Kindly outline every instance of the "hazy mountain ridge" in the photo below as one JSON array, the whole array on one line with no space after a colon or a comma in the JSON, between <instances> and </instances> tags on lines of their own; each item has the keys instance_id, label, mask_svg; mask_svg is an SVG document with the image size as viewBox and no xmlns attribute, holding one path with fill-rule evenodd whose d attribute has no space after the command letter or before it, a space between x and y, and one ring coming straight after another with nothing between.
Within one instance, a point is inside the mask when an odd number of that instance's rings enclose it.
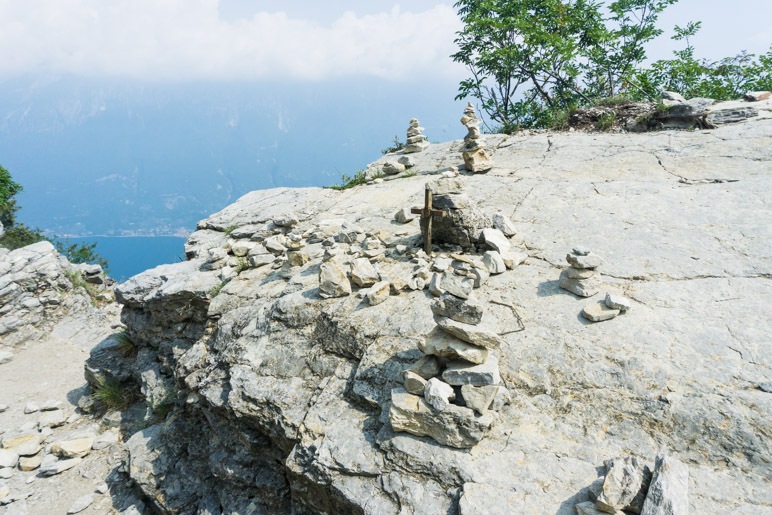
<instances>
[{"instance_id":1,"label":"hazy mountain ridge","mask_svg":"<svg viewBox=\"0 0 772 515\"><path fill-rule=\"evenodd\" d=\"M421 99L410 94L407 86L376 81L327 82L310 85L254 83L144 83L109 80L30 77L0 82L0 161L26 189L20 197L23 221L57 234L84 235L180 235L192 230L196 221L251 190L283 186L317 186L336 183L343 173L351 174L378 155L380 148L387 146L395 134L403 138L409 117L445 111L454 94L451 87ZM456 135L454 118L425 116L430 135L440 140Z\"/></svg>"}]
</instances>

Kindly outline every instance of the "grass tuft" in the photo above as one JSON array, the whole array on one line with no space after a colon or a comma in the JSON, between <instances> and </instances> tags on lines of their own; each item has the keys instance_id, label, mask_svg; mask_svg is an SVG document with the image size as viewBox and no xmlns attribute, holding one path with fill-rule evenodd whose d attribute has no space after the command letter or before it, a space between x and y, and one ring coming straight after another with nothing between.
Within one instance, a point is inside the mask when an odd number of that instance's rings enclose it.
<instances>
[{"instance_id":1,"label":"grass tuft","mask_svg":"<svg viewBox=\"0 0 772 515\"><path fill-rule=\"evenodd\" d=\"M92 395L96 403L108 410L124 410L132 403L134 396L130 390L114 379L108 379L100 375L97 379L97 384Z\"/></svg>"}]
</instances>

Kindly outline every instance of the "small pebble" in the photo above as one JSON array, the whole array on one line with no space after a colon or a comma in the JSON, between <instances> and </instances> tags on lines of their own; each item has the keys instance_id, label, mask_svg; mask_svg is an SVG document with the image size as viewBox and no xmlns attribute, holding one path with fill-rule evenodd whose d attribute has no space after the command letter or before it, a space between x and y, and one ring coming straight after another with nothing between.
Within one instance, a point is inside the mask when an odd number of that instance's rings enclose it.
<instances>
[{"instance_id":1,"label":"small pebble","mask_svg":"<svg viewBox=\"0 0 772 515\"><path fill-rule=\"evenodd\" d=\"M67 512L68 515L78 513L83 511L89 507L93 502L93 496L89 494L79 497L72 505Z\"/></svg>"},{"instance_id":2,"label":"small pebble","mask_svg":"<svg viewBox=\"0 0 772 515\"><path fill-rule=\"evenodd\" d=\"M104 494L108 493L109 489L109 487L106 483L102 483L96 487L96 492L97 492L104 495Z\"/></svg>"},{"instance_id":3,"label":"small pebble","mask_svg":"<svg viewBox=\"0 0 772 515\"><path fill-rule=\"evenodd\" d=\"M0 404L0 413L7 411L9 409L9 405L5 404Z\"/></svg>"},{"instance_id":4,"label":"small pebble","mask_svg":"<svg viewBox=\"0 0 772 515\"><path fill-rule=\"evenodd\" d=\"M29 414L37 412L41 409L40 408L38 404L34 402L30 401L25 404L24 411L25 414Z\"/></svg>"}]
</instances>

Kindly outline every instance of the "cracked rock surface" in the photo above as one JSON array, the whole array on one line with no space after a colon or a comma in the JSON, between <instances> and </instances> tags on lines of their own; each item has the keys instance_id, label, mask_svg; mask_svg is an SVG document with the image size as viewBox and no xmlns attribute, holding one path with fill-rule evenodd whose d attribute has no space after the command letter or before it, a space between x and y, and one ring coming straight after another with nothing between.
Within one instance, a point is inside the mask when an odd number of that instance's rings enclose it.
<instances>
[{"instance_id":1,"label":"cracked rock surface","mask_svg":"<svg viewBox=\"0 0 772 515\"><path fill-rule=\"evenodd\" d=\"M475 506L525 513L574 514L576 505L590 500L589 488L608 457L634 456L649 464L662 451L689 465L689 501L691 513L757 514L769 508L772 396L758 386L772 380L769 323L772 318L772 213L767 202L772 186L772 102L757 102L758 118L708 131L633 134L533 133L482 136L497 165L487 174L462 175L466 194L489 216L502 212L514 226L513 244L527 248L528 258L512 270L490 277L473 295L485 309L481 324L497 334L500 378L512 396L485 438L469 449L448 448L429 438L391 430L388 411L432 409L403 402L403 373L422 356L417 346L434 327L429 291L406 286L430 267L433 257L421 255L418 219L402 224L391 220L401 208L422 205L425 182L460 163L461 141L436 144L413 156L415 175L339 192L312 188L255 191L200 223L185 249L191 261L152 269L117 287L127 333L173 387L176 401L168 418L129 439L129 473L146 495L147 504L168 512L375 513L472 513ZM603 256L603 288L631 299L632 310L603 324L591 324L579 314L588 301L558 288L566 253L579 244ZM320 268L325 255L347 271L355 260L367 258L392 291L388 298L372 306L353 283L351 296L323 298L319 295ZM240 268L234 261L239 242L260 243L278 234L300 239L309 261L293 267L278 261ZM364 239L378 237L386 251L365 256ZM464 431L480 431L486 419L471 419ZM212 263L207 257L215 246L226 252ZM298 222L290 228L273 222L289 216ZM481 260L486 249L465 252ZM438 249L445 259L459 249ZM413 431L430 435L430 425ZM401 395L392 406L392 390Z\"/></svg>"}]
</instances>

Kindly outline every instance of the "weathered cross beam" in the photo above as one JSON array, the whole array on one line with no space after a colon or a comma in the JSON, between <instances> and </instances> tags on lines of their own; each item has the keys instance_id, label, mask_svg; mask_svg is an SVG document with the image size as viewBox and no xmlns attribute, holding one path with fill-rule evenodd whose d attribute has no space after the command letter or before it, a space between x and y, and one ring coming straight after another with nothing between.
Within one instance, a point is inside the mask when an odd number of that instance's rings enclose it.
<instances>
[{"instance_id":1,"label":"weathered cross beam","mask_svg":"<svg viewBox=\"0 0 772 515\"><path fill-rule=\"evenodd\" d=\"M420 214L420 223L422 232L424 249L427 255L431 255L432 223L432 219L433 215L444 217L446 213L442 210L432 209L432 191L428 187L425 191L425 202L423 208L412 208L411 213L416 214Z\"/></svg>"}]
</instances>

